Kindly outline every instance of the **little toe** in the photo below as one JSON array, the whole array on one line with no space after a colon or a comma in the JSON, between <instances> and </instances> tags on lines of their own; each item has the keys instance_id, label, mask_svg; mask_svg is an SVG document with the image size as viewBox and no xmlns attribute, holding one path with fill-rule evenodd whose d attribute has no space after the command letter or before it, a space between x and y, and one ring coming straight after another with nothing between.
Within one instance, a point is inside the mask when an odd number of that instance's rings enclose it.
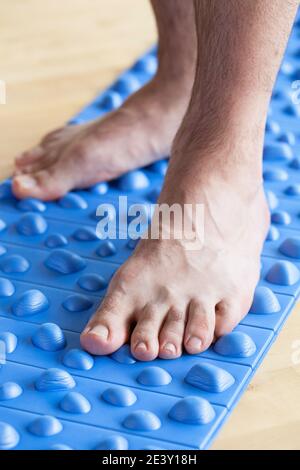
<instances>
[{"instance_id":1,"label":"little toe","mask_svg":"<svg viewBox=\"0 0 300 470\"><path fill-rule=\"evenodd\" d=\"M175 308L171 308L168 313L165 321L160 333L159 340L160 347L159 350L159 357L166 359L174 359L178 357L182 354L182 347L185 324L185 320L186 314L184 310L178 310Z\"/></svg>"},{"instance_id":2,"label":"little toe","mask_svg":"<svg viewBox=\"0 0 300 470\"><path fill-rule=\"evenodd\" d=\"M215 333L215 337L218 338L227 334L231 333L241 320L245 316L249 310L251 305L251 301L245 305L244 303L235 301L236 302L228 302L224 300L219 303L216 308L216 316Z\"/></svg>"},{"instance_id":3,"label":"little toe","mask_svg":"<svg viewBox=\"0 0 300 470\"><path fill-rule=\"evenodd\" d=\"M157 306L151 305L146 305L144 309L138 314L138 320L131 337L131 349L132 353L138 360L145 361L149 361L153 360L158 356L159 348L159 340L158 342L159 333L167 308L161 305Z\"/></svg>"},{"instance_id":4,"label":"little toe","mask_svg":"<svg viewBox=\"0 0 300 470\"><path fill-rule=\"evenodd\" d=\"M82 347L92 354L101 355L111 354L122 346L127 341L129 337L131 318L130 311L125 302L118 302L113 297L106 297L97 311L88 323L88 324L82 333L80 339Z\"/></svg>"},{"instance_id":5,"label":"little toe","mask_svg":"<svg viewBox=\"0 0 300 470\"><path fill-rule=\"evenodd\" d=\"M202 303L192 301L189 307L188 320L185 331L184 344L186 351L190 354L198 354L207 349L211 344L213 340L215 327L215 306L206 306Z\"/></svg>"}]
</instances>

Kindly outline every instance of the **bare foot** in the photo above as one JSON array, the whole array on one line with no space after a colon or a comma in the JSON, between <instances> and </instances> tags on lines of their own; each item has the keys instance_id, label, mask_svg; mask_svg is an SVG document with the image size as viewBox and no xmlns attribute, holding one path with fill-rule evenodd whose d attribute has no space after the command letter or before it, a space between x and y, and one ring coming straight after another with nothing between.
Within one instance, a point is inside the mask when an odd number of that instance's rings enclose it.
<instances>
[{"instance_id":1,"label":"bare foot","mask_svg":"<svg viewBox=\"0 0 300 470\"><path fill-rule=\"evenodd\" d=\"M184 347L189 354L197 354L209 347L214 338L230 332L247 313L251 305L260 270L260 254L269 224L269 215L261 181L259 164L256 172L246 165L239 167L237 160L231 157L232 165L220 149L210 156L189 153L189 163L184 158L186 151L174 152L160 202L169 204L204 203L205 219L204 247L196 251L187 250L185 240L142 240L131 258L119 270L114 277L101 307L90 321L81 337L82 346L93 354L109 354L116 350L126 341L130 341L133 355L140 360L152 360L158 356L169 359L180 356ZM237 151L239 156L245 149L239 147Z\"/></svg>"},{"instance_id":2,"label":"bare foot","mask_svg":"<svg viewBox=\"0 0 300 470\"><path fill-rule=\"evenodd\" d=\"M48 134L41 142L39 146L20 155L16 160L16 175L13 180L13 190L16 196L20 198L33 197L49 200L57 198L74 188L84 188L101 181L111 180L132 169L146 165L169 154L172 141L183 117L190 96L191 80L163 80L159 78L155 79L127 100L121 108L111 113L106 117L87 124L64 127Z\"/></svg>"}]
</instances>

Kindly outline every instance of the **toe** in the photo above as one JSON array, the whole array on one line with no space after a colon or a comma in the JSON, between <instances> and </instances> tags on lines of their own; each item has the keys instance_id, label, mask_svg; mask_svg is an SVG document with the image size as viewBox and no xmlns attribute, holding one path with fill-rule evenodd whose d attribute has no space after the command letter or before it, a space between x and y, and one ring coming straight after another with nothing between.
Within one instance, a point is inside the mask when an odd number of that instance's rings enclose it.
<instances>
[{"instance_id":1,"label":"toe","mask_svg":"<svg viewBox=\"0 0 300 470\"><path fill-rule=\"evenodd\" d=\"M48 167L42 170L32 173L17 175L13 180L13 192L17 197L22 198L32 197L47 200L53 200L60 197L74 187L74 178L73 174L74 170L72 172L67 166L64 168L56 161Z\"/></svg>"},{"instance_id":2,"label":"toe","mask_svg":"<svg viewBox=\"0 0 300 470\"><path fill-rule=\"evenodd\" d=\"M45 153L39 158L33 161L26 164L20 166L16 165L16 168L14 174L15 177L18 176L25 174L31 174L36 173L42 170L47 168L54 163L55 160L57 155L56 152L48 152L50 153Z\"/></svg>"},{"instance_id":3,"label":"toe","mask_svg":"<svg viewBox=\"0 0 300 470\"><path fill-rule=\"evenodd\" d=\"M137 315L138 319L137 324L131 336L131 349L132 353L138 360L145 361L149 361L153 360L158 356L159 348L159 343L158 338L160 329L164 319L167 310L166 306L149 304Z\"/></svg>"},{"instance_id":4,"label":"toe","mask_svg":"<svg viewBox=\"0 0 300 470\"><path fill-rule=\"evenodd\" d=\"M112 295L108 295L103 301L101 305L88 324L82 333L80 338L82 347L92 354L99 355L103 355L110 354L118 349L128 340L129 336L131 319L130 310L125 302Z\"/></svg>"},{"instance_id":5,"label":"toe","mask_svg":"<svg viewBox=\"0 0 300 470\"><path fill-rule=\"evenodd\" d=\"M184 339L184 344L186 351L190 354L198 354L209 347L213 340L215 325L215 305L209 306L202 303L203 302L192 301L189 307L188 320L186 327Z\"/></svg>"},{"instance_id":6,"label":"toe","mask_svg":"<svg viewBox=\"0 0 300 470\"><path fill-rule=\"evenodd\" d=\"M186 314L184 309L180 310L173 307L169 311L159 336L159 342L160 346L159 351L159 356L164 359L173 359L179 357L182 353L182 347L184 331Z\"/></svg>"},{"instance_id":7,"label":"toe","mask_svg":"<svg viewBox=\"0 0 300 470\"><path fill-rule=\"evenodd\" d=\"M65 134L67 129L68 129L68 126L63 126L65 127L58 128L45 135L41 142L41 145L46 147L54 142L56 142L61 139L61 137Z\"/></svg>"},{"instance_id":8,"label":"toe","mask_svg":"<svg viewBox=\"0 0 300 470\"><path fill-rule=\"evenodd\" d=\"M35 162L44 156L45 152L45 149L41 146L37 146L32 149L25 152L24 152L15 158L15 164L17 168L22 168L26 166Z\"/></svg>"},{"instance_id":9,"label":"toe","mask_svg":"<svg viewBox=\"0 0 300 470\"><path fill-rule=\"evenodd\" d=\"M221 301L216 307L216 316L215 333L215 337L218 338L224 335L231 333L241 320L248 312L251 306L251 299L246 302L240 302L236 300L233 302L229 302L225 300Z\"/></svg>"}]
</instances>

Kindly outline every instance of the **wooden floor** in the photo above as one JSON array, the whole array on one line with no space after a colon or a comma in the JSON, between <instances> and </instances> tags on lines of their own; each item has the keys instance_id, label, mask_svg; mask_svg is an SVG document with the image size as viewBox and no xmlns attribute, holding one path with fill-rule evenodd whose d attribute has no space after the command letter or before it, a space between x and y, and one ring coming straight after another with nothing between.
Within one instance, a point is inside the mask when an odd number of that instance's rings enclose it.
<instances>
[{"instance_id":1,"label":"wooden floor","mask_svg":"<svg viewBox=\"0 0 300 470\"><path fill-rule=\"evenodd\" d=\"M155 41L155 29L147 0L5 0L1 4L0 27L0 80L5 80L7 85L7 105L0 105L0 178L9 175L14 157L18 152L35 144L42 134L63 123L97 92L108 84L122 70ZM294 312L241 401L220 434L214 445L213 449L300 449L300 365L293 365L292 356L296 345L300 350L300 312L298 307ZM294 356L300 359L300 352Z\"/></svg>"}]
</instances>

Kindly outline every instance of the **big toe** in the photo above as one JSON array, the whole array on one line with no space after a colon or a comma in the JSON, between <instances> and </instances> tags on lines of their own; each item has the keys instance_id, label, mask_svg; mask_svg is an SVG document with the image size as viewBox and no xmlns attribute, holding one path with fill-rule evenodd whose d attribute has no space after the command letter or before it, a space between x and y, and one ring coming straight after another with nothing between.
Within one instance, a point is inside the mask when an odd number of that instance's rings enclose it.
<instances>
[{"instance_id":1,"label":"big toe","mask_svg":"<svg viewBox=\"0 0 300 470\"><path fill-rule=\"evenodd\" d=\"M130 328L130 311L125 302L120 303L112 297L108 297L103 300L102 304L91 319L82 333L80 338L82 347L94 355L104 355L112 353L118 349L128 340Z\"/></svg>"},{"instance_id":2,"label":"big toe","mask_svg":"<svg viewBox=\"0 0 300 470\"><path fill-rule=\"evenodd\" d=\"M13 191L17 198L23 198L32 197L45 200L53 200L60 197L73 187L73 173L66 169L65 171L58 163L54 163L47 168L33 173L17 175L13 179Z\"/></svg>"}]
</instances>

